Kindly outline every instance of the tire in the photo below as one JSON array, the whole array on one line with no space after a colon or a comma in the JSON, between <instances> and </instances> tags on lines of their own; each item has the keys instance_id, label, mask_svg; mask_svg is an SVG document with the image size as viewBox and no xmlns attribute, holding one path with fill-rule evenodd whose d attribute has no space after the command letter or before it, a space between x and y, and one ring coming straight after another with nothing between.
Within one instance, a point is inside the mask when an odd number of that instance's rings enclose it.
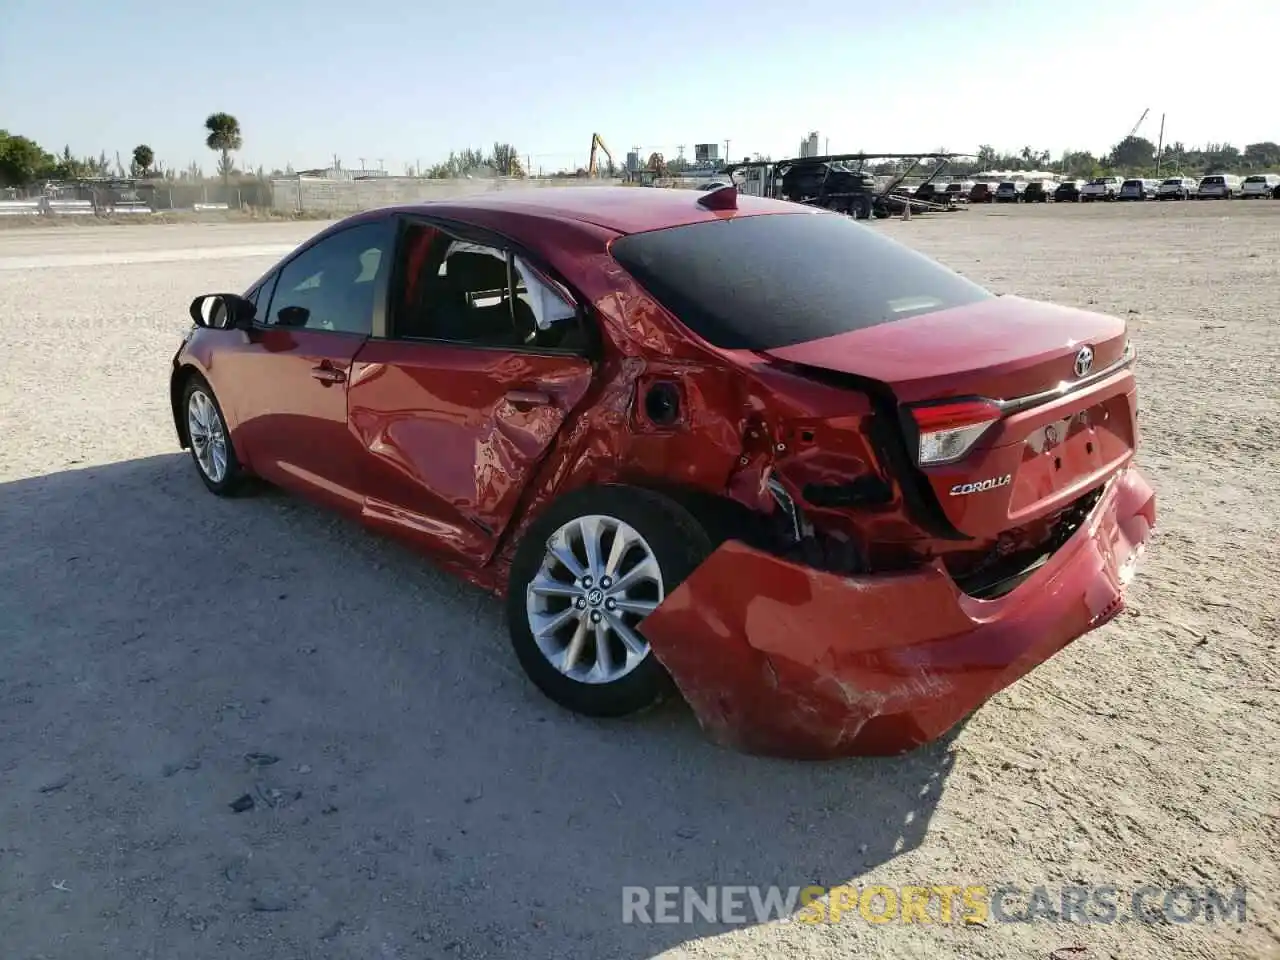
<instances>
[{"instance_id":1,"label":"tire","mask_svg":"<svg viewBox=\"0 0 1280 960\"><path fill-rule=\"evenodd\" d=\"M641 620L695 570L712 551L712 539L694 516L670 498L643 489L624 486L601 486L574 491L551 505L529 528L514 556L508 585L507 614L511 643L517 658L529 679L550 699L570 711L591 717L622 717L655 705L674 690L674 685L637 628ZM613 569L632 585L611 597L610 552L621 528L633 542ZM597 540L595 574L583 542L588 538ZM648 564L656 566L657 577L631 573ZM576 641L577 651L567 667L562 662ZM534 622L541 621L541 642L534 632ZM576 564L576 571L551 552ZM599 656L601 638L607 655ZM604 626L603 639L594 624Z\"/></svg>"},{"instance_id":2,"label":"tire","mask_svg":"<svg viewBox=\"0 0 1280 960\"><path fill-rule=\"evenodd\" d=\"M225 417L212 389L201 375L193 373L188 378L182 394L182 414L185 418L185 429L189 450L198 475L208 490L217 496L233 496L243 488L246 473L237 457L227 429ZM217 438L221 439L221 457L218 453Z\"/></svg>"}]
</instances>

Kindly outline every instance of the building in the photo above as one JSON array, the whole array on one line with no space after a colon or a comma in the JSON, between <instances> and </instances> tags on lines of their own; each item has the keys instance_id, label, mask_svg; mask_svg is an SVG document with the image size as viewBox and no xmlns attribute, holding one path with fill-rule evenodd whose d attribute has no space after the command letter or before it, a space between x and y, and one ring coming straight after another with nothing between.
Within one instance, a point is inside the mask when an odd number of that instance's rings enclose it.
<instances>
[{"instance_id":1,"label":"building","mask_svg":"<svg viewBox=\"0 0 1280 960\"><path fill-rule=\"evenodd\" d=\"M348 169L336 167L326 167L298 171L297 176L304 177L337 180L351 180L385 178L389 176L384 169Z\"/></svg>"},{"instance_id":2,"label":"building","mask_svg":"<svg viewBox=\"0 0 1280 960\"><path fill-rule=\"evenodd\" d=\"M800 158L819 156L819 133L816 131L811 131L805 139L801 141L799 154Z\"/></svg>"},{"instance_id":3,"label":"building","mask_svg":"<svg viewBox=\"0 0 1280 960\"><path fill-rule=\"evenodd\" d=\"M702 143L700 144L695 144L695 164L700 165L716 165L719 161L719 143Z\"/></svg>"},{"instance_id":4,"label":"building","mask_svg":"<svg viewBox=\"0 0 1280 960\"><path fill-rule=\"evenodd\" d=\"M626 154L626 159L625 166L627 171L631 173L637 172L643 166L639 148L634 148Z\"/></svg>"}]
</instances>

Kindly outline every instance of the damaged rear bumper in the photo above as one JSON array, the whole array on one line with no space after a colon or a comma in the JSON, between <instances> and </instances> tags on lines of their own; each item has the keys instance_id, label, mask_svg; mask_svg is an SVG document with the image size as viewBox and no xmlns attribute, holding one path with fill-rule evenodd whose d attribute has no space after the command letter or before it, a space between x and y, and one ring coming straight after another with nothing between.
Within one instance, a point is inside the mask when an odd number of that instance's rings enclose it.
<instances>
[{"instance_id":1,"label":"damaged rear bumper","mask_svg":"<svg viewBox=\"0 0 1280 960\"><path fill-rule=\"evenodd\" d=\"M1136 470L1129 467L1110 482L1088 519L1050 559L1015 590L995 600L978 600L961 593L940 563L909 573L849 577L817 571L730 540L718 549L643 622L644 633L709 735L720 743L753 753L812 759L905 752L942 735L995 693L1022 677L1073 640L1115 616L1123 607L1123 594L1155 521L1155 493Z\"/></svg>"}]
</instances>

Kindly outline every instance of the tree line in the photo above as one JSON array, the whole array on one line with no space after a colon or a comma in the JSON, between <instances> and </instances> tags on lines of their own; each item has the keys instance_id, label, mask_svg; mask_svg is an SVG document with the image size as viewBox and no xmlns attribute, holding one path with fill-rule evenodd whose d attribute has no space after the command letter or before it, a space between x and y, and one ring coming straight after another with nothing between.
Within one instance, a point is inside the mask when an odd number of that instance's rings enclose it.
<instances>
[{"instance_id":1,"label":"tree line","mask_svg":"<svg viewBox=\"0 0 1280 960\"><path fill-rule=\"evenodd\" d=\"M1050 151L1025 146L1019 153L1002 153L990 145L981 145L972 161L951 163L949 172L959 176L987 170L1051 170L1065 176L1087 178L1111 174L1142 176L1162 172L1206 175L1221 172L1243 173L1280 170L1280 143L1265 141L1239 148L1224 142L1190 148L1177 141L1161 148L1143 137L1130 135L1101 157L1087 151L1066 151L1055 157ZM149 144L137 144L130 154L127 167L118 153L112 161L107 155L75 157L67 145L60 154L52 154L31 139L0 129L0 186L24 187L44 181L116 176L173 180L203 180L204 172L196 162L181 170L161 166ZM496 142L489 153L471 147L453 152L444 160L424 168L408 166L406 175L434 178L456 178L470 175L527 176L519 154L513 144ZM260 167L251 174L236 169L234 155L243 148L243 134L236 116L218 111L206 117L203 130L206 147L216 154L216 172L226 184L232 176L266 178L294 175L292 167L268 173ZM872 168L875 173L890 174L901 168L896 163L885 163ZM668 165L674 173L688 164L673 159Z\"/></svg>"},{"instance_id":2,"label":"tree line","mask_svg":"<svg viewBox=\"0 0 1280 960\"><path fill-rule=\"evenodd\" d=\"M196 164L181 172L158 167L153 149L145 143L135 146L130 155L127 169L117 152L113 163L104 151L98 157L73 155L69 146L65 146L61 154L53 154L31 139L0 128L0 186L26 186L48 180L67 180L96 177L127 177L177 179L183 176L203 177ZM218 154L217 171L226 182L236 172L232 154L242 148L243 140L238 120L231 114L219 112L209 115L204 126L206 147Z\"/></svg>"},{"instance_id":3,"label":"tree line","mask_svg":"<svg viewBox=\"0 0 1280 960\"><path fill-rule=\"evenodd\" d=\"M1027 145L1018 153L1001 153L989 145L980 146L975 160L971 164L952 165L952 171L974 173L984 170L1050 170L1069 177L1090 178L1112 174L1138 176L1154 174L1158 168L1161 173L1204 175L1227 172L1239 173L1280 171L1280 144L1268 141L1250 144L1241 149L1227 143L1212 143L1199 147L1188 147L1180 142L1165 144L1162 149L1148 139L1131 135L1122 140L1107 153L1099 156L1087 151L1066 151L1056 156L1047 150L1036 150Z\"/></svg>"},{"instance_id":4,"label":"tree line","mask_svg":"<svg viewBox=\"0 0 1280 960\"><path fill-rule=\"evenodd\" d=\"M0 187L25 187L47 181L108 177L168 180L204 180L204 170L195 162L182 169L166 167L159 163L152 148L145 143L135 146L125 162L118 152L112 160L104 151L98 156L75 156L67 145L60 154L53 154L31 139L0 128ZM469 148L453 152L444 160L425 168L406 170L407 175L437 178L453 178L484 174L524 177L526 173L518 152L512 144L495 142L490 152ZM261 167L251 173L238 170L234 155L242 149L244 140L238 119L229 113L218 112L207 116L203 130L206 147L216 154L216 173L226 184L233 177L255 177L261 180L295 175L292 166L267 172Z\"/></svg>"}]
</instances>

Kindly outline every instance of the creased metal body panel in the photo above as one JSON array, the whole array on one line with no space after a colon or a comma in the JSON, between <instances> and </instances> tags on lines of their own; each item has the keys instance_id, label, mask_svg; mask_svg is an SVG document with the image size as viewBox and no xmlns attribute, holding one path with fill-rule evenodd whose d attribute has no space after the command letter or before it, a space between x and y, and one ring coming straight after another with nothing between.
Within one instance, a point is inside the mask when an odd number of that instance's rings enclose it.
<instances>
[{"instance_id":1,"label":"creased metal body panel","mask_svg":"<svg viewBox=\"0 0 1280 960\"><path fill-rule=\"evenodd\" d=\"M1155 493L1132 467L1114 478L1086 524L1041 568L1013 592L995 601L976 600L960 593L940 565L906 574L844 577L813 570L731 541L723 545L643 623L642 629L708 733L722 744L753 752L803 758L902 752L939 737L981 704L1084 633L1106 622L1123 608L1123 591L1154 525Z\"/></svg>"}]
</instances>

